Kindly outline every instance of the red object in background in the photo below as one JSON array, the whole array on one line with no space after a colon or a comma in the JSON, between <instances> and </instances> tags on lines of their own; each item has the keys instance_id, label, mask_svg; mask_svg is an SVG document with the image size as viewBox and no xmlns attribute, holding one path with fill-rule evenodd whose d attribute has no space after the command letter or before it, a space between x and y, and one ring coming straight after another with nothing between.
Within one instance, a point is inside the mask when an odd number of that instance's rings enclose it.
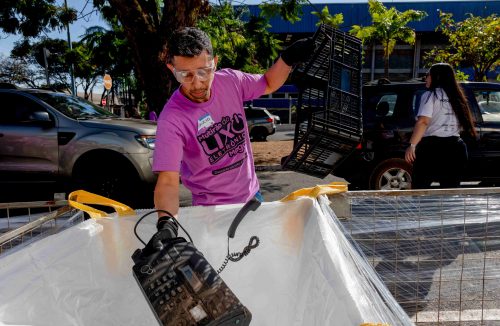
<instances>
[{"instance_id":1,"label":"red object in background","mask_svg":"<svg viewBox=\"0 0 500 326\"><path fill-rule=\"evenodd\" d=\"M101 101L101 105L104 106L105 106L107 102L106 103L106 98L103 98Z\"/></svg>"}]
</instances>

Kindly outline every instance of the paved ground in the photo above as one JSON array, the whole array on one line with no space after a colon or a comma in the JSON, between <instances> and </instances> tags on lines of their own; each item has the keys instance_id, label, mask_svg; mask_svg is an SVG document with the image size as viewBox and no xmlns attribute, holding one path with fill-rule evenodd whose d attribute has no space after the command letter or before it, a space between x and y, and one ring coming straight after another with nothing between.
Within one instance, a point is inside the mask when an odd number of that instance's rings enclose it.
<instances>
[{"instance_id":1,"label":"paved ground","mask_svg":"<svg viewBox=\"0 0 500 326\"><path fill-rule=\"evenodd\" d=\"M261 191L266 202L267 201L273 201L281 199L293 191L303 188L312 187L316 185L327 184L336 181L343 181L343 179L331 175L323 179L321 179L302 174L289 171L257 171L257 175L261 186ZM183 186L181 186L180 193L180 206L191 206L191 193Z\"/></svg>"}]
</instances>

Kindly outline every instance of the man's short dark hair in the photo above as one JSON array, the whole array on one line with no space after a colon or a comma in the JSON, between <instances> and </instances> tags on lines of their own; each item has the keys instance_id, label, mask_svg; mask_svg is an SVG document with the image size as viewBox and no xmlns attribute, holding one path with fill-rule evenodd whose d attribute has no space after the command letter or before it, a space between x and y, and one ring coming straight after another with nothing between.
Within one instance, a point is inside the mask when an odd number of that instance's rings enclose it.
<instances>
[{"instance_id":1,"label":"man's short dark hair","mask_svg":"<svg viewBox=\"0 0 500 326\"><path fill-rule=\"evenodd\" d=\"M199 29L191 27L185 27L174 32L171 37L168 47L168 54L167 59L169 63L172 63L174 56L192 57L200 55L204 50L211 56L213 56L213 48L209 37L206 33Z\"/></svg>"}]
</instances>

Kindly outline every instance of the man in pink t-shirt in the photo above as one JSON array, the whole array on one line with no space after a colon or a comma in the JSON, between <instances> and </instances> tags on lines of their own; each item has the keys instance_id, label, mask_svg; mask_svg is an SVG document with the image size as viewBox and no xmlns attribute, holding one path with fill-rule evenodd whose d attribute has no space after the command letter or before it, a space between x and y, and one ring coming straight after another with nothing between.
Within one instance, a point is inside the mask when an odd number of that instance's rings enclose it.
<instances>
[{"instance_id":1,"label":"man in pink t-shirt","mask_svg":"<svg viewBox=\"0 0 500 326\"><path fill-rule=\"evenodd\" d=\"M281 57L264 75L249 74L229 69L216 70L218 58L214 55L209 37L199 29L187 27L174 33L168 48L168 67L180 84L180 88L174 92L158 118L153 167L158 176L154 198L156 210L165 210L176 216L179 208L179 176L183 183L192 193L194 205L214 205L246 202L259 193L259 184L255 171L251 146L242 102L276 91L286 81L292 65L305 60L314 49L312 39L299 40L284 51Z\"/></svg>"}]
</instances>

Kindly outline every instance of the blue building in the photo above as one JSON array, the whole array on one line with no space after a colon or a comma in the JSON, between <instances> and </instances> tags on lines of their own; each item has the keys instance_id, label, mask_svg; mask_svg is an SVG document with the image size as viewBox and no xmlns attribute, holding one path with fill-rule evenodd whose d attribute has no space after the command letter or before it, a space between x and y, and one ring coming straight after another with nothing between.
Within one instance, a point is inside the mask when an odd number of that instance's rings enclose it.
<instances>
[{"instance_id":1,"label":"blue building","mask_svg":"<svg viewBox=\"0 0 500 326\"><path fill-rule=\"evenodd\" d=\"M453 14L454 21L461 21L467 18L468 13L478 16L486 17L492 14L500 14L500 0L471 0L467 1L431 1L383 2L386 7L394 7L401 12L410 9L425 11L428 16L420 21L408 25L416 31L416 41L414 45L402 44L397 44L390 58L389 69L390 80L406 80L424 75L426 70L423 66L422 58L425 53L436 46L443 46L447 41L440 33L435 31L436 27L440 24L439 17L439 11ZM312 35L316 30L317 17L310 13L314 11L320 12L326 4L331 14L343 13L344 23L341 29L347 32L355 25L367 26L372 24L367 2L364 3L345 3L311 4L302 6L303 15L300 21L293 24L278 17L270 20L272 26L270 31L278 35L279 39L283 41L285 45L299 38ZM381 78L384 69L383 52L381 45L371 48L365 48L365 54L363 72L365 81ZM257 15L261 12L257 4L249 7L251 15Z\"/></svg>"},{"instance_id":2,"label":"blue building","mask_svg":"<svg viewBox=\"0 0 500 326\"><path fill-rule=\"evenodd\" d=\"M458 22L467 18L467 14L484 17L494 14L500 14L500 0L470 0L468 1L417 1L395 2L383 2L386 7L394 7L400 12L412 9L424 11L428 14L423 20L408 25L416 31L416 41L414 45L402 44L397 44L389 59L389 79L395 81L406 80L423 76L426 72L422 58L429 51L435 47L441 47L446 44L447 40L441 33L436 31L436 27L440 24L439 11L453 14L453 19ZM355 25L368 26L372 24L371 17L368 11L368 3L343 3L311 4L302 6L303 14L300 21L293 24L278 17L270 20L271 27L270 31L276 34L278 38L283 41L283 45L287 46L297 39L313 35L317 28L318 17L310 13L314 11L320 12L327 5L331 15L342 13L345 21L340 30L347 32ZM272 94L253 101L253 105L265 107L281 117L282 122L287 123L291 120L293 107L296 103L297 89L292 85L286 85L279 90ZM373 47L365 47L363 70L363 78L365 82L383 77L384 71L383 49L380 44ZM261 10L258 5L249 6L250 15L259 15ZM465 73L472 74L472 69L463 69ZM497 74L492 74L491 79L495 78Z\"/></svg>"}]
</instances>

